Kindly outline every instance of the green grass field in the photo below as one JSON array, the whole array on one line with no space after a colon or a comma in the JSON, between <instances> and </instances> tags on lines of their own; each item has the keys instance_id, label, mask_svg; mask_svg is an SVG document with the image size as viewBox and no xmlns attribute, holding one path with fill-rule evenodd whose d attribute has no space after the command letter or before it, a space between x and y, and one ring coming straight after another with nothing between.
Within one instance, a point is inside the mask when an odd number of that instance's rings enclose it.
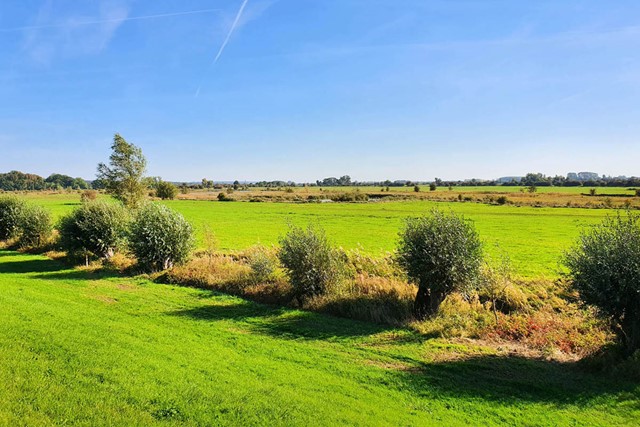
<instances>
[{"instance_id":1,"label":"green grass field","mask_svg":"<svg viewBox=\"0 0 640 427\"><path fill-rule=\"evenodd\" d=\"M547 208L504 206L494 206L476 203L451 203L420 201L383 202L362 204L344 203L312 204L187 201L176 200L165 203L183 214L194 225L201 245L203 230L208 226L215 235L219 249L226 251L242 249L260 243L269 245L277 243L280 236L286 232L288 223L299 225L317 223L323 226L334 243L348 249L360 248L367 253L378 256L395 248L398 232L405 217L422 215L435 207L442 209L451 209L473 220L489 254L495 258L502 253L508 254L517 273L525 277L556 277L560 268L559 261L562 255L576 240L581 229L600 222L604 216L615 211L603 209ZM35 193L26 196L35 203L41 204L52 210L57 218L79 205L79 196L75 194L45 195Z\"/></svg>"},{"instance_id":2,"label":"green grass field","mask_svg":"<svg viewBox=\"0 0 640 427\"><path fill-rule=\"evenodd\" d=\"M156 284L141 278L125 278L74 270L44 257L0 251L0 425L12 426L59 425L381 425L583 425L587 426L634 425L640 415L639 385L585 373L573 365L498 356L489 350L420 337L411 332L305 312L264 306L207 291Z\"/></svg>"}]
</instances>

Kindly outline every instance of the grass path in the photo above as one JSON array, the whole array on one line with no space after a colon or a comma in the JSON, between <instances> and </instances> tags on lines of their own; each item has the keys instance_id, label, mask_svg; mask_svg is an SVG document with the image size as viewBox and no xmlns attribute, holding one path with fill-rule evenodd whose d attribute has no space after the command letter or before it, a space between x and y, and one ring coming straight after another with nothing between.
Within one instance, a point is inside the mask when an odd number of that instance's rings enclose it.
<instances>
[{"instance_id":1,"label":"grass path","mask_svg":"<svg viewBox=\"0 0 640 427\"><path fill-rule=\"evenodd\" d=\"M155 284L142 278L124 278L70 269L44 257L0 251L0 425L395 425L631 425L640 417L639 386L579 372L574 366L497 356L486 350L419 337L409 332L316 314L264 306L206 291Z\"/></svg>"}]
</instances>

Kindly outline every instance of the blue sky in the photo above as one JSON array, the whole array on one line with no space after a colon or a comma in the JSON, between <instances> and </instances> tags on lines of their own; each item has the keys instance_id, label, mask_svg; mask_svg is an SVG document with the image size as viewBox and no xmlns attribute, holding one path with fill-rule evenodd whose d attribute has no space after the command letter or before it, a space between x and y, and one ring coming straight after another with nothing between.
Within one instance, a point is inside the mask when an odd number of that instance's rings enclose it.
<instances>
[{"instance_id":1,"label":"blue sky","mask_svg":"<svg viewBox=\"0 0 640 427\"><path fill-rule=\"evenodd\" d=\"M149 161L148 174L171 180L230 180L291 179L299 182L346 174L357 180L490 178L536 172L552 175L585 170L614 175L640 175L640 1L508 0L155 0L18 0L0 2L0 172L15 169L47 175L56 172L93 179L97 162L106 161L115 131L142 148Z\"/></svg>"}]
</instances>

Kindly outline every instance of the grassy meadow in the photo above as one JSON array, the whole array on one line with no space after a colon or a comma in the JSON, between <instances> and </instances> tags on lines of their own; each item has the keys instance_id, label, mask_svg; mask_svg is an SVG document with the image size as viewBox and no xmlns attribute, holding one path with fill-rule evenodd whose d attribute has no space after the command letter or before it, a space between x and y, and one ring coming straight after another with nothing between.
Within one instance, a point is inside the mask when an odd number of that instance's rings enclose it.
<instances>
[{"instance_id":1,"label":"grassy meadow","mask_svg":"<svg viewBox=\"0 0 640 427\"><path fill-rule=\"evenodd\" d=\"M208 291L156 284L141 277L127 278L66 267L46 257L0 250L0 395L0 425L289 425L577 425L592 426L633 425L640 415L639 385L583 372L569 363L546 362L510 356L467 342L453 343L417 335L413 332L301 311L265 306Z\"/></svg>"},{"instance_id":2,"label":"grassy meadow","mask_svg":"<svg viewBox=\"0 0 640 427\"><path fill-rule=\"evenodd\" d=\"M201 200L173 200L164 203L182 213L196 229L199 245L204 245L204 230L208 228L214 233L218 250L227 251L243 249L256 244L277 244L279 237L286 232L288 223L299 225L314 223L322 225L333 242L346 249L359 249L368 254L379 256L395 248L398 231L406 217L421 215L436 207L455 211L473 220L489 254L495 258L505 253L509 255L516 273L526 278L547 277L556 277L560 268L558 262L563 252L574 243L581 229L600 222L606 215L614 213L612 209L557 208L504 205L490 205L478 203L438 202L418 200L360 203L270 203L224 202ZM57 218L80 204L78 193L47 194L43 193L28 193L25 197L48 208Z\"/></svg>"}]
</instances>

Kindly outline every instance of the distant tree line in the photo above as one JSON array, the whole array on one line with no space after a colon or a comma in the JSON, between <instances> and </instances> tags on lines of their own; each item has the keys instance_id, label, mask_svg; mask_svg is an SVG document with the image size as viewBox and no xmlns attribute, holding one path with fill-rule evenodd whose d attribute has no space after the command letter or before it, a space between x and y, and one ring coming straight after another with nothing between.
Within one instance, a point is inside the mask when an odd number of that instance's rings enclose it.
<instances>
[{"instance_id":1,"label":"distant tree line","mask_svg":"<svg viewBox=\"0 0 640 427\"><path fill-rule=\"evenodd\" d=\"M18 171L11 171L7 173L0 173L0 190L7 191L16 191L68 189L89 189L90 185L82 178L74 178L66 175L58 174L53 174L46 178L47 179L35 174L25 173Z\"/></svg>"}]
</instances>

